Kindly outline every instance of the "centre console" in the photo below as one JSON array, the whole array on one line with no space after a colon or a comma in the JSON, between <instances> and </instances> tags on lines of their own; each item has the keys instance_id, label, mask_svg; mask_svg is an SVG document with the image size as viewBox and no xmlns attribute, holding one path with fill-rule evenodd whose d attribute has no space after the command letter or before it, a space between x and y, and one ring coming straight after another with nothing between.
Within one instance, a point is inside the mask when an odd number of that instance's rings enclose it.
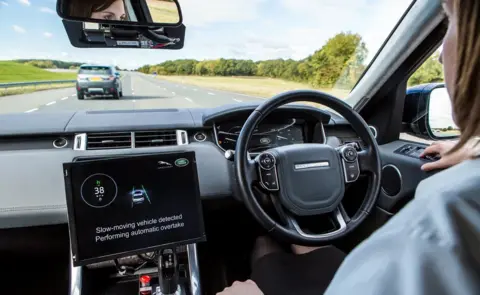
<instances>
[{"instance_id":1,"label":"centre console","mask_svg":"<svg viewBox=\"0 0 480 295\"><path fill-rule=\"evenodd\" d=\"M173 248L166 248L155 253L157 260L150 265L142 267L137 270L127 271L126 267L122 264L118 269L113 261L107 262L100 265L96 264L84 266L74 266L72 260L70 266L70 295L78 295L87 294L91 295L102 294L128 294L151 295L165 295L169 294L182 295L198 295L202 294L200 279L200 275L196 244L189 244L189 245ZM169 264L171 256L172 262L176 260L178 262Z\"/></svg>"},{"instance_id":2,"label":"centre console","mask_svg":"<svg viewBox=\"0 0 480 295\"><path fill-rule=\"evenodd\" d=\"M94 294L187 295L196 295L201 293L196 243L206 241L198 182L195 153L186 151L178 153L152 154L126 157L122 156L105 158L79 158L63 165L71 246L70 295Z\"/></svg>"}]
</instances>

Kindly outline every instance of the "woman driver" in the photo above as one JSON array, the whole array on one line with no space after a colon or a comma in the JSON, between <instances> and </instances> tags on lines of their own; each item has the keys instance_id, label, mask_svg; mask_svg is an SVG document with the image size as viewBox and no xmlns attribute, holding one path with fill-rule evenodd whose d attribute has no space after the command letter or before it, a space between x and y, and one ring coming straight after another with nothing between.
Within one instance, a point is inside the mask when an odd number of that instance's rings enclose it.
<instances>
[{"instance_id":1,"label":"woman driver","mask_svg":"<svg viewBox=\"0 0 480 295\"><path fill-rule=\"evenodd\" d=\"M125 6L123 0L76 0L71 2L70 7L70 15L75 17L96 19L103 20L123 21L127 19Z\"/></svg>"},{"instance_id":2,"label":"woman driver","mask_svg":"<svg viewBox=\"0 0 480 295\"><path fill-rule=\"evenodd\" d=\"M477 141L480 134L480 0L445 0L443 5L450 22L444 41L442 55L447 89L451 98L454 120L461 130L460 140L452 149L445 143L431 146L426 152L439 152L444 157L438 163L421 167L425 170L448 167L468 158L462 163L426 179L418 186L415 198L386 224L362 243L347 256L337 271L332 261L341 259L333 247L315 249L294 246L295 253L302 249L305 254L294 256L288 261L279 253L267 254L253 264L253 281L237 282L219 294L224 295L257 295L265 293L270 295L295 294L386 294L390 295L403 294L480 294L480 160L470 144ZM315 259L315 255L324 259Z\"/></svg>"}]
</instances>

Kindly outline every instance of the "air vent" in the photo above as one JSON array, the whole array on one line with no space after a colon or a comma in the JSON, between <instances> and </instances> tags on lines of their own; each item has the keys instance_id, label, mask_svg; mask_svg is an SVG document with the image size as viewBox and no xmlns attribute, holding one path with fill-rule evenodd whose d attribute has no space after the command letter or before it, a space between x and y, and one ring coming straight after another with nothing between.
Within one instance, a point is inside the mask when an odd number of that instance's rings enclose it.
<instances>
[{"instance_id":1,"label":"air vent","mask_svg":"<svg viewBox=\"0 0 480 295\"><path fill-rule=\"evenodd\" d=\"M92 150L113 149L117 149L132 148L132 136L131 132L112 132L110 133L91 133L87 134L87 144L86 146L87 150Z\"/></svg>"},{"instance_id":2,"label":"air vent","mask_svg":"<svg viewBox=\"0 0 480 295\"><path fill-rule=\"evenodd\" d=\"M177 133L175 129L170 131L139 131L135 132L135 148L153 147L162 146L170 146L178 144Z\"/></svg>"}]
</instances>

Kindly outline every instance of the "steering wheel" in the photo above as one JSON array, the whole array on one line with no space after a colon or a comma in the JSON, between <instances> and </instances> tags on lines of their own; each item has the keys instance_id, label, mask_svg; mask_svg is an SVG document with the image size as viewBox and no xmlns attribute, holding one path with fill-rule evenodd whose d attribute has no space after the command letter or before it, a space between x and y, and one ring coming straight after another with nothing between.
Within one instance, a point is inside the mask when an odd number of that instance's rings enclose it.
<instances>
[{"instance_id":1,"label":"steering wheel","mask_svg":"<svg viewBox=\"0 0 480 295\"><path fill-rule=\"evenodd\" d=\"M377 144L365 121L347 104L341 100L330 95L316 91L290 91L276 96L264 102L253 111L245 123L237 140L235 155L235 171L241 196L246 206L256 219L267 231L289 242L302 245L324 245L344 236L353 230L368 216L378 197L381 181L381 163ZM366 146L363 150L358 152L353 146L347 145L335 148L325 144L297 144L273 148L263 152L254 159L248 157L248 144L257 125L277 108L285 104L298 101L308 101L321 104L330 108L337 112L347 120ZM368 186L366 197L355 215L350 218L341 205L346 185L356 181L361 173L368 174ZM297 221L298 217L315 216L330 213L336 224L336 229L328 233L314 234L303 230ZM257 200L253 188L258 185L271 196L274 207L284 224L278 223L268 215Z\"/></svg>"}]
</instances>

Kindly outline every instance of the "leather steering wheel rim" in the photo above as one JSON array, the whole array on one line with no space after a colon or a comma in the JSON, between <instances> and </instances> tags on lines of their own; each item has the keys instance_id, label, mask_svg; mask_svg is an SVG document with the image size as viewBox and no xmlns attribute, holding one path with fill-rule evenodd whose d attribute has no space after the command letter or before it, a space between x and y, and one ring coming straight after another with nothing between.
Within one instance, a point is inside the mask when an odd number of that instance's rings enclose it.
<instances>
[{"instance_id":1,"label":"leather steering wheel rim","mask_svg":"<svg viewBox=\"0 0 480 295\"><path fill-rule=\"evenodd\" d=\"M247 208L258 222L270 233L288 242L303 245L324 245L347 235L366 219L377 201L381 184L381 163L378 146L368 126L361 116L356 112L345 102L331 95L317 91L302 90L286 92L273 97L260 105L250 114L241 131L237 140L234 166L240 194ZM310 235L298 230L298 224L293 224L282 225L273 220L264 210L255 196L253 189L256 170L256 162L248 158L248 143L259 123L280 106L297 101L307 101L317 103L333 109L347 120L355 132L362 140L366 146L358 155L359 171L369 174L369 182L366 197L355 215L349 219L342 231L335 232L319 235Z\"/></svg>"}]
</instances>

